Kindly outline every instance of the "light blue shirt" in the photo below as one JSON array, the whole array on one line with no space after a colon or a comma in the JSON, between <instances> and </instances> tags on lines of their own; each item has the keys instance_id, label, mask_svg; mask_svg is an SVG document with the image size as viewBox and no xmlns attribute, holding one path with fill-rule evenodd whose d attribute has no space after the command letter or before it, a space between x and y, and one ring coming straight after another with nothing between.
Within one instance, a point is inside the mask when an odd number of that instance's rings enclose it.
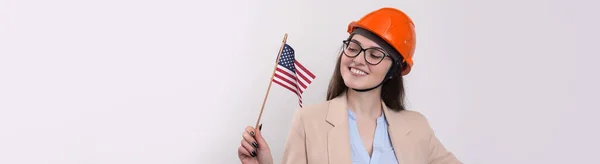
<instances>
[{"instance_id":1,"label":"light blue shirt","mask_svg":"<svg viewBox=\"0 0 600 164\"><path fill-rule=\"evenodd\" d=\"M398 164L397 158L396 158L387 129L388 127L387 123L383 114L377 119L376 129L374 135L372 156L370 158L368 153L365 148L360 136L356 122L356 115L350 110L348 110L349 129L350 133L351 152L352 164Z\"/></svg>"}]
</instances>

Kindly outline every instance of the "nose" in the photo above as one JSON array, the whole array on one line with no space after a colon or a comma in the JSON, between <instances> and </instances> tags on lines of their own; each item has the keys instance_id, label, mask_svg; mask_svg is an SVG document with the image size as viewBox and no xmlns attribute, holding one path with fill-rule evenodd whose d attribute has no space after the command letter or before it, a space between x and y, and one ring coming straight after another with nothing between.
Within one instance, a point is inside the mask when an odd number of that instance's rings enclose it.
<instances>
[{"instance_id":1,"label":"nose","mask_svg":"<svg viewBox=\"0 0 600 164\"><path fill-rule=\"evenodd\" d=\"M366 61L366 59L364 55L367 55L365 54L366 52L364 51L360 51L357 56L355 56L352 60L354 64L359 65L364 65Z\"/></svg>"}]
</instances>

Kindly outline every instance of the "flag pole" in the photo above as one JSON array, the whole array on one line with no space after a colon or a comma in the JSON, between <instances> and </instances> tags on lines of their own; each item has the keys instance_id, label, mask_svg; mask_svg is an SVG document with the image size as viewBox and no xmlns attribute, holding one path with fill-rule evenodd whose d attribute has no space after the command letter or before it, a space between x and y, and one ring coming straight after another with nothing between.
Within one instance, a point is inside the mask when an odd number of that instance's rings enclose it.
<instances>
[{"instance_id":1,"label":"flag pole","mask_svg":"<svg viewBox=\"0 0 600 164\"><path fill-rule=\"evenodd\" d=\"M269 94L274 76L276 71L279 60L280 57L284 46L286 43L288 34L286 32L285 34L282 43L282 44L280 47L279 53L278 53L273 71L269 82L268 88L265 95L261 109L255 127L255 129L258 128L261 119L265 104Z\"/></svg>"}]
</instances>

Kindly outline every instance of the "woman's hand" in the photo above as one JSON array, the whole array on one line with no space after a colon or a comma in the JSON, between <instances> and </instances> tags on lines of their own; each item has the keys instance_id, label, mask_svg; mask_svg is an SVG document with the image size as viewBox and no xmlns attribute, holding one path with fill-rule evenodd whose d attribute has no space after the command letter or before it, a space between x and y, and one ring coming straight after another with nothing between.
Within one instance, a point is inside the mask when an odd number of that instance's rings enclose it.
<instances>
[{"instance_id":1,"label":"woman's hand","mask_svg":"<svg viewBox=\"0 0 600 164\"><path fill-rule=\"evenodd\" d=\"M246 127L246 128L242 135L241 145L238 149L238 156L242 164L273 164L273 160L271 154L270 149L268 145L262 136L260 131L262 128L262 124L259 126L259 130L255 130L254 128L250 126Z\"/></svg>"}]
</instances>

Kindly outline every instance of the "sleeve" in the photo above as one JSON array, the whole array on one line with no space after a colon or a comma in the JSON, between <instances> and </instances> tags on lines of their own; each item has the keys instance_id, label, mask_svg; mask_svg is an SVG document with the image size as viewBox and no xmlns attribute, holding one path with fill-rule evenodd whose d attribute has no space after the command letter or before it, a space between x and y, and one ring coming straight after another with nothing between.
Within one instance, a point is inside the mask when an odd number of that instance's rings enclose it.
<instances>
[{"instance_id":1,"label":"sleeve","mask_svg":"<svg viewBox=\"0 0 600 164\"><path fill-rule=\"evenodd\" d=\"M436 136L427 119L422 115L421 115L427 128L429 136L428 148L429 154L429 164L463 164L462 162L458 160L454 154L446 149L444 146Z\"/></svg>"},{"instance_id":2,"label":"sleeve","mask_svg":"<svg viewBox=\"0 0 600 164\"><path fill-rule=\"evenodd\" d=\"M301 109L298 109L295 113L292 122L291 128L288 135L285 145L282 164L306 164L307 162L306 144L305 135L305 131L303 123Z\"/></svg>"}]
</instances>

